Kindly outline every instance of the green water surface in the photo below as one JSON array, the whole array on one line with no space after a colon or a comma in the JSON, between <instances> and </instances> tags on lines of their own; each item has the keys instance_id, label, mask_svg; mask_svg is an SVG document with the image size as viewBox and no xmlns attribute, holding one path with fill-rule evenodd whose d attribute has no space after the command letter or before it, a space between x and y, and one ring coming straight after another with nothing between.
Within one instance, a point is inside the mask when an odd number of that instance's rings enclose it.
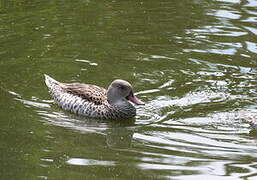
<instances>
[{"instance_id":1,"label":"green water surface","mask_svg":"<svg viewBox=\"0 0 257 180\"><path fill-rule=\"evenodd\" d=\"M2 0L0 4L0 179L68 179L120 179L124 180L141 179L257 179L257 136L246 120L256 119L257 51L256 37L257 33L257 0L140 0L114 1L75 0L71 1L63 0L19 0ZM54 104L44 83L43 74L47 74L62 82L83 82L108 87L109 83L116 78L128 80L133 86L137 96L145 102L146 106L137 106L137 117L129 120L107 121L92 119L75 115L64 111Z\"/></svg>"}]
</instances>

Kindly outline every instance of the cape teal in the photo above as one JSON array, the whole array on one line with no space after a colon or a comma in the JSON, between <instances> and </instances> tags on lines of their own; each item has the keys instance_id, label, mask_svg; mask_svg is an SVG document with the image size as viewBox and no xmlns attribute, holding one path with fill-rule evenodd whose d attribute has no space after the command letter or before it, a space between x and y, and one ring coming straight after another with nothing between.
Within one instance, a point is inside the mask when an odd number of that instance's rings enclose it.
<instances>
[{"instance_id":1,"label":"cape teal","mask_svg":"<svg viewBox=\"0 0 257 180\"><path fill-rule=\"evenodd\" d=\"M132 87L130 83L124 80L114 80L109 86L107 90L104 88L95 85L79 83L62 83L55 80L49 76L45 74L45 82L48 88L51 95L56 103L62 108L77 114L85 116L94 118L109 119L125 119L133 117L136 115L136 109L129 101L139 105L145 104L134 95Z\"/></svg>"}]
</instances>

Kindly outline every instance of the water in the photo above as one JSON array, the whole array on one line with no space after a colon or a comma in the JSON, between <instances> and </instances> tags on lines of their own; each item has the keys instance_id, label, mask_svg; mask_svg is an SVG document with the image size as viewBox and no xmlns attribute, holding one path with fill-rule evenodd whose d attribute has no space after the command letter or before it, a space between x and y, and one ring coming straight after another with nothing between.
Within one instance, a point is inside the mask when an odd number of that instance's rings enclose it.
<instances>
[{"instance_id":1,"label":"water","mask_svg":"<svg viewBox=\"0 0 257 180\"><path fill-rule=\"evenodd\" d=\"M198 179L202 178L215 179L257 179L257 136L246 120L256 118L256 88L257 80L256 59L257 47L256 40L257 0L228 0L204 1L200 0L170 1L165 0L155 1L95 1L91 0L71 1L62 0L46 1L12 1L0 2L0 155L0 179ZM91 119L74 115L63 111L54 104L43 81L43 74L48 74L58 80L66 82L84 82L106 87L115 78L126 79L132 83L137 94L147 105L138 107L138 115L133 120L107 121Z\"/></svg>"}]
</instances>

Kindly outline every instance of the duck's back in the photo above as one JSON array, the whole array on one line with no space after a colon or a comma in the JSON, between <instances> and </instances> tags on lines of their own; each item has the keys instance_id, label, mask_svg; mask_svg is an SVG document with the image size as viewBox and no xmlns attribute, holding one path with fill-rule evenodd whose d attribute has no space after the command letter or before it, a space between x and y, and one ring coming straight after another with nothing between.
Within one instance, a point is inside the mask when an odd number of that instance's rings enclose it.
<instances>
[{"instance_id":1,"label":"duck's back","mask_svg":"<svg viewBox=\"0 0 257 180\"><path fill-rule=\"evenodd\" d=\"M71 111L77 114L84 115L84 116L93 117L104 118L105 115L105 111L110 108L109 107L107 100L106 94L106 90L103 88L94 85L75 83L62 83L55 80L49 76L45 74L45 81L50 93L54 99L55 102L65 110Z\"/></svg>"}]
</instances>

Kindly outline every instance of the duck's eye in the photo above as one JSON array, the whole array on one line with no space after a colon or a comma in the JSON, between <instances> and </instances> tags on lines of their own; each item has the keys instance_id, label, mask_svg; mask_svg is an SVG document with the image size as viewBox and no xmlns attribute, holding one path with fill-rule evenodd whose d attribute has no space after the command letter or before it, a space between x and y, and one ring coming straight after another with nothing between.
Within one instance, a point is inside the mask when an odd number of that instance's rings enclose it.
<instances>
[{"instance_id":1,"label":"duck's eye","mask_svg":"<svg viewBox=\"0 0 257 180\"><path fill-rule=\"evenodd\" d=\"M124 86L119 86L119 89L124 90L127 88Z\"/></svg>"}]
</instances>

